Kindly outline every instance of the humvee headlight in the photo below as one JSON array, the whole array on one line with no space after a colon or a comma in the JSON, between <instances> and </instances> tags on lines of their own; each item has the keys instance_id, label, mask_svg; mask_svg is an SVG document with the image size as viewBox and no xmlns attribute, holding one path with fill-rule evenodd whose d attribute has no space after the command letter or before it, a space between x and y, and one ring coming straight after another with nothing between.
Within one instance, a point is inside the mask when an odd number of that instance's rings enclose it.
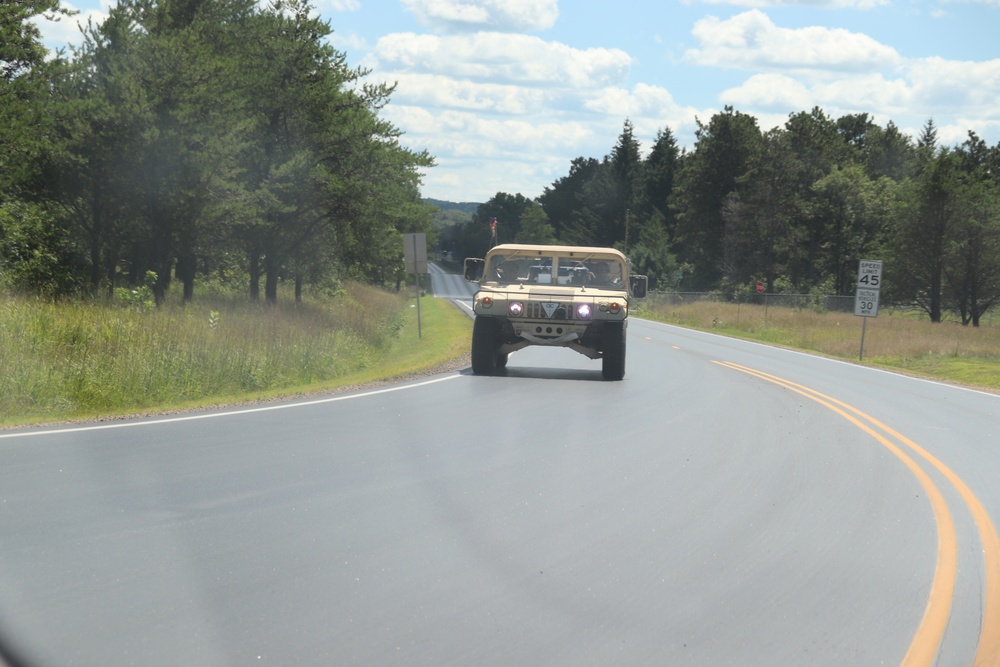
<instances>
[{"instance_id":1,"label":"humvee headlight","mask_svg":"<svg viewBox=\"0 0 1000 667\"><path fill-rule=\"evenodd\" d=\"M577 306L576 310L578 319L587 320L592 318L593 312L591 305L586 303L582 303Z\"/></svg>"},{"instance_id":2,"label":"humvee headlight","mask_svg":"<svg viewBox=\"0 0 1000 667\"><path fill-rule=\"evenodd\" d=\"M485 308L490 308L493 303L492 297L488 296L484 296L481 301L481 305Z\"/></svg>"},{"instance_id":3,"label":"humvee headlight","mask_svg":"<svg viewBox=\"0 0 1000 667\"><path fill-rule=\"evenodd\" d=\"M609 306L609 312L613 314L618 314L621 309L621 304L615 302L611 302Z\"/></svg>"},{"instance_id":4,"label":"humvee headlight","mask_svg":"<svg viewBox=\"0 0 1000 667\"><path fill-rule=\"evenodd\" d=\"M519 317L523 314L524 310L524 306L522 302L516 301L511 301L508 306L508 314L512 317Z\"/></svg>"}]
</instances>

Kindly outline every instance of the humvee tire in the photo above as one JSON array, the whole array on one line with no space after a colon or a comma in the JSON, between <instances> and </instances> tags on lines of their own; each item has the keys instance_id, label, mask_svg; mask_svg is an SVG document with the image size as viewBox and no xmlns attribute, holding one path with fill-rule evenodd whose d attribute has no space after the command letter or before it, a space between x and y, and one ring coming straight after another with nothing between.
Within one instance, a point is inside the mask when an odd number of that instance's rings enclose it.
<instances>
[{"instance_id":1,"label":"humvee tire","mask_svg":"<svg viewBox=\"0 0 1000 667\"><path fill-rule=\"evenodd\" d=\"M625 327L623 322L610 322L605 325L603 332L604 344L602 363L602 374L605 379L615 381L622 380L625 374L626 342Z\"/></svg>"},{"instance_id":2,"label":"humvee tire","mask_svg":"<svg viewBox=\"0 0 1000 667\"><path fill-rule=\"evenodd\" d=\"M505 366L507 355L498 355L500 340L499 322L495 319L490 317L476 317L474 321L471 352L472 371L478 375L492 375ZM500 356L504 357L501 364Z\"/></svg>"}]
</instances>

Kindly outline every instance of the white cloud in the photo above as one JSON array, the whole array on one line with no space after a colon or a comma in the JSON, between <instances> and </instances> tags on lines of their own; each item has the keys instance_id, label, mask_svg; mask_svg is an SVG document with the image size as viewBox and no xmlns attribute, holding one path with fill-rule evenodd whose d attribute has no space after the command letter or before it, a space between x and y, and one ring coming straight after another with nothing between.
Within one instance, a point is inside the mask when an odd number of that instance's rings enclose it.
<instances>
[{"instance_id":1,"label":"white cloud","mask_svg":"<svg viewBox=\"0 0 1000 667\"><path fill-rule=\"evenodd\" d=\"M881 44L865 35L844 30L819 27L792 29L779 28L761 11L755 9L724 20L710 16L697 22L692 31L701 47L685 52L685 60L698 65L743 69L817 70L858 71L891 67L901 62L900 55L892 48Z\"/></svg>"},{"instance_id":2,"label":"white cloud","mask_svg":"<svg viewBox=\"0 0 1000 667\"><path fill-rule=\"evenodd\" d=\"M321 12L326 9L337 12L358 11L361 7L361 3L357 0L314 0L313 4L315 8Z\"/></svg>"},{"instance_id":3,"label":"white cloud","mask_svg":"<svg viewBox=\"0 0 1000 667\"><path fill-rule=\"evenodd\" d=\"M718 5L725 5L757 8L780 7L797 7L804 6L814 8L839 9L870 9L891 4L889 0L746 0L684 0L684 4L691 5L695 4ZM1000 0L981 0L988 2L1000 2Z\"/></svg>"},{"instance_id":4,"label":"white cloud","mask_svg":"<svg viewBox=\"0 0 1000 667\"><path fill-rule=\"evenodd\" d=\"M834 118L851 113L868 113L881 125L891 120L906 133L916 136L928 118L935 118L942 144L961 144L970 128L987 137L1000 127L1000 59L978 62L957 61L936 57L918 59L906 57L865 35L844 30L816 27L789 29L777 27L761 10L750 10L726 20L710 17L699 21L692 30L699 47L685 53L685 61L722 70L746 70L753 73L743 83L719 93L719 102L755 116L763 129L784 125L788 114L819 107Z\"/></svg>"},{"instance_id":5,"label":"white cloud","mask_svg":"<svg viewBox=\"0 0 1000 667\"><path fill-rule=\"evenodd\" d=\"M942 146L958 146L967 140L970 130L975 131L980 138L1000 135L1000 119L990 121L972 117L968 118L956 117L953 123L939 125L935 118L935 126L937 130L938 144ZM913 136L918 136L920 128L914 128Z\"/></svg>"},{"instance_id":6,"label":"white cloud","mask_svg":"<svg viewBox=\"0 0 1000 667\"><path fill-rule=\"evenodd\" d=\"M888 80L878 74L859 76L848 76L832 81L810 82L779 74L762 74L751 76L740 86L723 91L719 96L720 102L758 117L760 127L765 130L783 126L789 114L809 110L817 106L833 118L852 113L870 113L881 122L894 118L897 122L913 113L913 89L902 79Z\"/></svg>"},{"instance_id":7,"label":"white cloud","mask_svg":"<svg viewBox=\"0 0 1000 667\"><path fill-rule=\"evenodd\" d=\"M950 116L969 114L985 119L1000 118L1000 60L973 62L950 61L935 57L912 61L904 67L902 76L889 79L878 73L844 76L833 80L820 79L810 82L779 74L761 74L750 77L741 86L724 91L719 97L723 103L741 107L772 109L784 108L807 109L817 105L826 108L876 110L889 116L916 114Z\"/></svg>"},{"instance_id":8,"label":"white cloud","mask_svg":"<svg viewBox=\"0 0 1000 667\"><path fill-rule=\"evenodd\" d=\"M531 197L541 194L539 183L550 183L565 174L573 156L601 156L612 146L626 115L625 108L639 114L676 106L666 89L642 85L619 94L632 65L632 57L620 49L579 49L527 35L483 32L444 36L398 33L382 37L364 65L372 69L374 77L398 83L390 105L383 110L386 118L405 131L405 144L429 150L438 164L424 176L425 188L457 200L486 200L498 191L519 192ZM664 127L662 115L657 127Z\"/></svg>"},{"instance_id":9,"label":"white cloud","mask_svg":"<svg viewBox=\"0 0 1000 667\"><path fill-rule=\"evenodd\" d=\"M962 114L977 111L987 118L1000 118L1000 59L981 62L952 61L937 57L913 61L908 68L908 76L912 82L914 102L940 109L947 109L950 114Z\"/></svg>"},{"instance_id":10,"label":"white cloud","mask_svg":"<svg viewBox=\"0 0 1000 667\"><path fill-rule=\"evenodd\" d=\"M90 20L95 26L99 25L107 18L111 0L102 0L100 9L95 9L80 11L72 4L63 2L61 7L79 12L71 17L56 15L57 20L48 20L41 16L36 18L35 22L41 32L42 42L49 48L54 50L60 47L65 47L71 44L78 46L84 42L81 30Z\"/></svg>"},{"instance_id":11,"label":"white cloud","mask_svg":"<svg viewBox=\"0 0 1000 667\"><path fill-rule=\"evenodd\" d=\"M523 159L526 150L536 153L553 152L560 154L592 136L592 130L582 121L563 122L551 117L541 120L499 119L465 111L448 110L432 111L422 107L402 105L389 105L384 114L391 122L407 128L407 143L426 145L432 154L451 156L478 156L483 158L516 157Z\"/></svg>"},{"instance_id":12,"label":"white cloud","mask_svg":"<svg viewBox=\"0 0 1000 667\"><path fill-rule=\"evenodd\" d=\"M372 55L372 63L382 73L395 71L436 73L459 79L577 88L588 88L612 84L624 80L631 64L631 57L622 50L600 48L580 50L555 42L547 42L537 37L484 32L471 35L441 37L408 33L397 33L380 38Z\"/></svg>"},{"instance_id":13,"label":"white cloud","mask_svg":"<svg viewBox=\"0 0 1000 667\"><path fill-rule=\"evenodd\" d=\"M965 141L970 128L982 135L994 134L1000 126L1000 60L981 62L950 61L936 57L911 61L905 64L899 77L887 78L878 72L859 75L847 74L836 79L818 78L811 80L776 74L751 75L742 85L720 93L720 102L759 116L762 128L784 124L780 122L765 126L764 118L775 119L783 112L787 114L818 106L833 117L862 112L870 113L881 123L891 120L914 137L928 118L935 118L939 127L939 141L947 146Z\"/></svg>"},{"instance_id":14,"label":"white cloud","mask_svg":"<svg viewBox=\"0 0 1000 667\"><path fill-rule=\"evenodd\" d=\"M393 100L408 105L416 105L434 108L448 108L496 113L516 116L539 111L545 107L548 97L543 89L509 85L476 82L432 74L397 74L397 89Z\"/></svg>"},{"instance_id":15,"label":"white cloud","mask_svg":"<svg viewBox=\"0 0 1000 667\"><path fill-rule=\"evenodd\" d=\"M350 53L366 52L370 49L370 45L364 37L354 33L343 34L335 31L328 37L329 41L336 49Z\"/></svg>"},{"instance_id":16,"label":"white cloud","mask_svg":"<svg viewBox=\"0 0 1000 667\"><path fill-rule=\"evenodd\" d=\"M485 201L498 192L519 193L529 197L541 195L543 184L550 184L565 174L569 167L571 156L580 155L585 146L597 143L604 152L614 139L595 136L593 127L579 121L560 122L549 117L543 120L533 121L489 118L479 114L449 110L433 112L425 108L392 105L386 108L386 117L394 123L407 128L404 143L420 149L427 148L438 165L424 174L424 191L452 201Z\"/></svg>"},{"instance_id":17,"label":"white cloud","mask_svg":"<svg viewBox=\"0 0 1000 667\"><path fill-rule=\"evenodd\" d=\"M847 77L838 80L817 83L813 88L814 103L830 110L843 110L844 113L853 112L874 111L890 117L901 117L918 111L921 105L914 99L912 87L904 78L887 79L878 73L863 76Z\"/></svg>"},{"instance_id":18,"label":"white cloud","mask_svg":"<svg viewBox=\"0 0 1000 667\"><path fill-rule=\"evenodd\" d=\"M800 81L784 75L772 73L754 75L747 79L741 86L723 91L719 97L721 103L738 108L750 108L766 110L801 109L808 109L814 106L812 91Z\"/></svg>"},{"instance_id":19,"label":"white cloud","mask_svg":"<svg viewBox=\"0 0 1000 667\"><path fill-rule=\"evenodd\" d=\"M445 31L486 30L500 32L525 32L545 30L553 26L558 18L558 0L403 0L404 6L412 12L422 24Z\"/></svg>"},{"instance_id":20,"label":"white cloud","mask_svg":"<svg viewBox=\"0 0 1000 667\"><path fill-rule=\"evenodd\" d=\"M638 82L631 90L615 87L606 88L598 91L583 104L585 108L601 115L594 121L602 124L602 130L599 134L605 144L601 149L606 153L620 134L623 123L627 117L632 123L636 138L649 150L657 133L667 127L675 137L681 134L693 134L697 126L696 118L707 118L715 114L715 109L699 109L678 104L671 93L665 88Z\"/></svg>"},{"instance_id":21,"label":"white cloud","mask_svg":"<svg viewBox=\"0 0 1000 667\"><path fill-rule=\"evenodd\" d=\"M600 90L591 98L584 103L585 108L601 114L605 118L616 119L621 122L628 117L632 122L637 136L655 137L656 132L668 125L673 133L689 128L694 129L696 116L714 113L710 110L700 110L693 107L679 105L666 88L638 82L631 90L618 87L611 87Z\"/></svg>"}]
</instances>

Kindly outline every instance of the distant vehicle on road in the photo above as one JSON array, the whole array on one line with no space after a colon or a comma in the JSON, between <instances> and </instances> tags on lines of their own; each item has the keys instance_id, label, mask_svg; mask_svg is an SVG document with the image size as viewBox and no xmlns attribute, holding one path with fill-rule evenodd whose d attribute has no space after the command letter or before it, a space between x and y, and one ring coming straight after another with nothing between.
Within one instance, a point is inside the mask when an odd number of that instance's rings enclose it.
<instances>
[{"instance_id":1,"label":"distant vehicle on road","mask_svg":"<svg viewBox=\"0 0 1000 667\"><path fill-rule=\"evenodd\" d=\"M612 248L572 246L506 244L493 247L484 258L466 258L464 270L465 279L480 284L473 305L475 316L471 352L473 373L492 376L505 367L510 353L531 345L570 348L592 359L601 359L604 379L621 380L625 373L627 317L631 299L644 297L647 289L647 276L630 275L630 263L624 254Z\"/></svg>"}]
</instances>

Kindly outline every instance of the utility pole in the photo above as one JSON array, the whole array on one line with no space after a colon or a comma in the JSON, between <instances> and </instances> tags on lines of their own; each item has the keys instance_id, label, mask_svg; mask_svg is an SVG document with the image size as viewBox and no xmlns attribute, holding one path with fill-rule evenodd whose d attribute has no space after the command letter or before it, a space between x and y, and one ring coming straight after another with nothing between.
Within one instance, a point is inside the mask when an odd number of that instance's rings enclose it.
<instances>
[{"instance_id":1,"label":"utility pole","mask_svg":"<svg viewBox=\"0 0 1000 667\"><path fill-rule=\"evenodd\" d=\"M627 256L628 251L629 239L629 229L630 213L630 209L628 208L626 209L625 224L625 228L624 251Z\"/></svg>"}]
</instances>

